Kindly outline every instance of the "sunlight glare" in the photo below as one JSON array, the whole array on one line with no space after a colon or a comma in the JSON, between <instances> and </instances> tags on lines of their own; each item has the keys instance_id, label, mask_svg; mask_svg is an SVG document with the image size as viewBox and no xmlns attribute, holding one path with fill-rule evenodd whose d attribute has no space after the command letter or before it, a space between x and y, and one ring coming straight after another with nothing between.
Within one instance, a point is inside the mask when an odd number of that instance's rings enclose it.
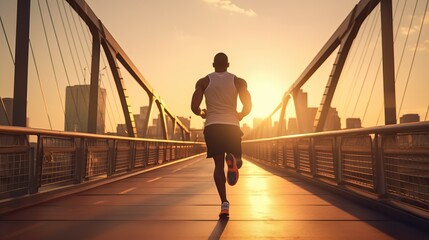
<instances>
[{"instance_id":1,"label":"sunlight glare","mask_svg":"<svg viewBox=\"0 0 429 240\"><path fill-rule=\"evenodd\" d=\"M262 194L250 194L248 197L248 201L250 205L251 206L252 206L251 214L256 218L268 218L268 214L270 211L269 207L271 203L269 196ZM251 188L254 193L262 193L266 192L269 187L268 185L267 187L267 179L259 177L250 177L246 183L250 190Z\"/></svg>"},{"instance_id":2,"label":"sunlight glare","mask_svg":"<svg viewBox=\"0 0 429 240\"><path fill-rule=\"evenodd\" d=\"M253 106L251 115L254 117L265 117L273 112L273 111L281 101L284 90L282 87L278 87L277 84L274 84L268 80L261 82L253 82L249 83L249 92L251 93Z\"/></svg>"}]
</instances>

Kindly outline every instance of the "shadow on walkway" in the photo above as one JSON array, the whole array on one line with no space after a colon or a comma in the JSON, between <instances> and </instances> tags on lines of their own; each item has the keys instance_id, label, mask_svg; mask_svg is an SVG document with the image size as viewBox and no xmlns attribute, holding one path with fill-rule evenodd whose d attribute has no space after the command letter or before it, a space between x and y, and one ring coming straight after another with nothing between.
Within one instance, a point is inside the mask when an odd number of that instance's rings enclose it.
<instances>
[{"instance_id":1,"label":"shadow on walkway","mask_svg":"<svg viewBox=\"0 0 429 240\"><path fill-rule=\"evenodd\" d=\"M220 239L224 230L225 229L227 224L229 220L229 218L221 218L223 219L219 219L216 225L208 239L211 240L216 240Z\"/></svg>"}]
</instances>

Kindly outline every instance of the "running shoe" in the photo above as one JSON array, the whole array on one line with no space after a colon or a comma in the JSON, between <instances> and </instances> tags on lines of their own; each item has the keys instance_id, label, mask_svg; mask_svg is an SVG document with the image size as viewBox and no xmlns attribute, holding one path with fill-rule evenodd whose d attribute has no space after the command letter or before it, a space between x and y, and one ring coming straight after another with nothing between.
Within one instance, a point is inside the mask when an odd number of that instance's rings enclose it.
<instances>
[{"instance_id":1,"label":"running shoe","mask_svg":"<svg viewBox=\"0 0 429 240\"><path fill-rule=\"evenodd\" d=\"M229 217L229 202L223 202L221 205L221 210L219 214L220 219L221 218L225 217Z\"/></svg>"},{"instance_id":2,"label":"running shoe","mask_svg":"<svg viewBox=\"0 0 429 240\"><path fill-rule=\"evenodd\" d=\"M227 176L227 180L228 184L232 186L236 184L238 180L239 176L238 167L237 169L236 159L233 154L229 153L227 153L226 157L226 161L228 168Z\"/></svg>"}]
</instances>

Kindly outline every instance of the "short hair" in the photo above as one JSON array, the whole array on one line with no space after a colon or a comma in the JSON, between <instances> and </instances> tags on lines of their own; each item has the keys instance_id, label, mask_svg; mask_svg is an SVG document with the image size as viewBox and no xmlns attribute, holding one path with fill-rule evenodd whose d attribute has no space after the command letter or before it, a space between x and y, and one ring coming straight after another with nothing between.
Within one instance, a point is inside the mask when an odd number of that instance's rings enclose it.
<instances>
[{"instance_id":1,"label":"short hair","mask_svg":"<svg viewBox=\"0 0 429 240\"><path fill-rule=\"evenodd\" d=\"M214 58L213 66L216 67L228 67L228 58L226 54L222 52L218 53L217 53Z\"/></svg>"}]
</instances>

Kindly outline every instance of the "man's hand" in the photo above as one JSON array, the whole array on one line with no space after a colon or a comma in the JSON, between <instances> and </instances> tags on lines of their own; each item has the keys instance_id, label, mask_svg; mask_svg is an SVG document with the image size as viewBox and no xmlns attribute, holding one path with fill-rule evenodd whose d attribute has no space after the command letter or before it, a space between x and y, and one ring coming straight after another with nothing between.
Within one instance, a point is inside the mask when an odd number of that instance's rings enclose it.
<instances>
[{"instance_id":1,"label":"man's hand","mask_svg":"<svg viewBox=\"0 0 429 240\"><path fill-rule=\"evenodd\" d=\"M204 119L206 118L206 109L203 109L201 110L199 115Z\"/></svg>"},{"instance_id":2,"label":"man's hand","mask_svg":"<svg viewBox=\"0 0 429 240\"><path fill-rule=\"evenodd\" d=\"M239 112L237 113L239 121L240 121L246 116L241 112Z\"/></svg>"}]
</instances>

